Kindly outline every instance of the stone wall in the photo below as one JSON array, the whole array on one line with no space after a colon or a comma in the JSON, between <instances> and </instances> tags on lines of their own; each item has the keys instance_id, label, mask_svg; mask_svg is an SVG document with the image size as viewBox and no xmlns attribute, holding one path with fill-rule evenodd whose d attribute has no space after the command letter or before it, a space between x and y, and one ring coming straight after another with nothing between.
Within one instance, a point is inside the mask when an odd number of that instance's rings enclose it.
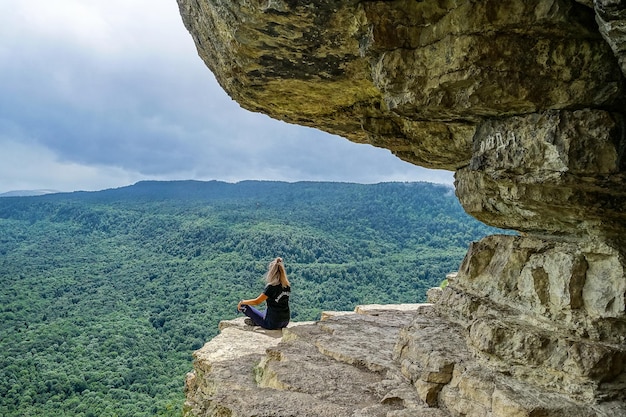
<instances>
[{"instance_id":1,"label":"stone wall","mask_svg":"<svg viewBox=\"0 0 626 417\"><path fill-rule=\"evenodd\" d=\"M420 166L454 170L456 193L467 213L488 224L518 231L520 236L492 236L472 244L458 274L435 303L438 320L456 325L466 347L434 373L435 380L415 378L411 369L441 360L441 355L415 350L409 336L399 362L422 364L404 369L426 404L448 410L452 415L492 415L495 402L513 407L510 392L532 401L534 391L554 394L589 413L573 414L574 406L521 415L612 415L604 410L626 401L626 145L624 75L626 71L626 2L619 0L457 0L387 1L209 0L178 0L183 21L195 40L199 53L225 90L244 107L288 122L311 126L359 142L390 149L398 157ZM483 401L464 399L463 392L473 383L486 387ZM448 373L447 363L457 363Z\"/></svg>"},{"instance_id":2,"label":"stone wall","mask_svg":"<svg viewBox=\"0 0 626 417\"><path fill-rule=\"evenodd\" d=\"M549 242L532 238L505 236L491 236L471 246L458 275L444 292L437 306L439 313L467 329L468 348L475 354L486 359L491 367L548 390L563 393L580 402L594 402L600 398L624 400L626 355L626 323L623 319L625 286L624 267L615 251L605 246L581 246L575 243Z\"/></svg>"}]
</instances>

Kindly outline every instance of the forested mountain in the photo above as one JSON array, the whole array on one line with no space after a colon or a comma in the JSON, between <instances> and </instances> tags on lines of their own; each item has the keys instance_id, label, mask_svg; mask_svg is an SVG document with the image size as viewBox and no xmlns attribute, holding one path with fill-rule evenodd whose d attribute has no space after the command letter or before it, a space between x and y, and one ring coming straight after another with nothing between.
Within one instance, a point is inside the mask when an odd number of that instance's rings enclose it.
<instances>
[{"instance_id":1,"label":"forested mountain","mask_svg":"<svg viewBox=\"0 0 626 417\"><path fill-rule=\"evenodd\" d=\"M81 192L30 197L0 198L0 416L127 416L180 415L183 398L183 378L191 366L191 353L216 334L218 321L235 317L237 300L256 297L263 287L262 277L268 263L276 256L283 256L292 286L292 315L294 320L316 319L322 310L352 310L357 304L423 302L427 288L438 285L449 271L456 270L470 242L495 231L466 216L450 187L424 183L387 183L379 184L247 182L236 183L180 181L176 182L143 182L127 187L97 192Z\"/></svg>"}]
</instances>

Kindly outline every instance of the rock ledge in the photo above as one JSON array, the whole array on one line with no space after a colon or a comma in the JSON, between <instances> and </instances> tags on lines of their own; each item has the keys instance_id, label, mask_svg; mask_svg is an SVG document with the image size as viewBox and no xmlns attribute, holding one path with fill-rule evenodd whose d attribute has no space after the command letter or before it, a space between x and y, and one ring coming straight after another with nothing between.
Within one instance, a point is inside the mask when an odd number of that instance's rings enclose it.
<instances>
[{"instance_id":1,"label":"rock ledge","mask_svg":"<svg viewBox=\"0 0 626 417\"><path fill-rule=\"evenodd\" d=\"M318 322L293 323L282 331L269 331L245 326L242 318L220 323L221 333L194 354L194 370L188 374L185 388L187 400L184 409L184 416L284 416L437 417L460 416L510 417L515 416L593 416L604 417L626 415L623 404L582 405L561 394L544 391L515 379L505 372L496 372L484 366L482 360L467 353L466 342L468 335L464 328L441 317L430 304L378 305L358 306L354 312L324 312L324 319Z\"/></svg>"}]
</instances>

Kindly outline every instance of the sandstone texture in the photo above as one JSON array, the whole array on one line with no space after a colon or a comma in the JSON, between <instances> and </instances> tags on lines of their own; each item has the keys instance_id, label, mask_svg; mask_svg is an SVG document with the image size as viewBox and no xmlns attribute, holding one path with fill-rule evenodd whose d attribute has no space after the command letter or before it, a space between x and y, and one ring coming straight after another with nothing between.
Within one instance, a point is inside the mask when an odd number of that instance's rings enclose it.
<instances>
[{"instance_id":1,"label":"sandstone texture","mask_svg":"<svg viewBox=\"0 0 626 417\"><path fill-rule=\"evenodd\" d=\"M282 331L267 331L243 325L243 319L236 319L228 323L219 335L194 354L194 371L187 376L184 416L321 416L335 417L359 415L366 416L383 416L403 409L402 401L424 411L424 416L440 417L445 415L420 404L417 394L393 364L392 358L395 341L401 328L408 325L419 306L414 306L412 310L386 310L374 305L373 309L361 308L361 314L345 312L325 314L326 320L316 323L293 323Z\"/></svg>"},{"instance_id":2,"label":"sandstone texture","mask_svg":"<svg viewBox=\"0 0 626 417\"><path fill-rule=\"evenodd\" d=\"M314 127L358 142L386 148L402 159L421 166L455 171L455 191L466 212L487 224L516 231L518 235L490 236L472 244L459 270L443 291L432 291L434 308L399 329L394 364L419 398L419 404L456 416L626 416L626 241L626 0L396 0L392 1L332 0L309 2L294 0L178 0L181 15L197 46L198 52L228 94L245 108L292 123ZM378 407L371 396L366 402L335 415L365 415ZM300 393L307 391L291 380L270 379L272 385ZM336 315L314 325L317 330L355 315ZM269 375L280 362L276 356L267 362ZM377 338L367 342L377 347Z\"/></svg>"},{"instance_id":3,"label":"sandstone texture","mask_svg":"<svg viewBox=\"0 0 626 417\"><path fill-rule=\"evenodd\" d=\"M194 353L194 371L187 375L184 416L244 416L413 417L487 416L492 417L537 416L605 417L626 415L626 408L623 403L611 401L593 405L583 405L562 394L545 391L512 375L491 370L465 349L466 333L463 327L439 316L429 303L402 307L374 305L360 306L353 312L327 312L323 321L311 323L294 323L282 331L267 331L243 325L242 318L223 323L221 334Z\"/></svg>"}]
</instances>

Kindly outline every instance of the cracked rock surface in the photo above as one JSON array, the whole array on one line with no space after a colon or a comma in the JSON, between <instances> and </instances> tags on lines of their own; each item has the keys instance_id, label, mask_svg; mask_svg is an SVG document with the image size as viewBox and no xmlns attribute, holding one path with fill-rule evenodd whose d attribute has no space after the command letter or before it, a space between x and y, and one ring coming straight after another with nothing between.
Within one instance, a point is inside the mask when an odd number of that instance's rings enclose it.
<instances>
[{"instance_id":1,"label":"cracked rock surface","mask_svg":"<svg viewBox=\"0 0 626 417\"><path fill-rule=\"evenodd\" d=\"M241 319L224 322L222 333L195 353L194 371L187 376L185 416L310 416L427 417L476 416L504 417L519 416L617 416L626 411L620 402L607 402L600 405L586 406L562 394L541 390L506 373L492 371L484 366L483 359L467 353L465 346L467 334L462 327L440 317L429 303L409 306L360 306L356 313L327 313L324 321L309 323L294 323L282 331L266 331L244 325Z\"/></svg>"}]
</instances>

